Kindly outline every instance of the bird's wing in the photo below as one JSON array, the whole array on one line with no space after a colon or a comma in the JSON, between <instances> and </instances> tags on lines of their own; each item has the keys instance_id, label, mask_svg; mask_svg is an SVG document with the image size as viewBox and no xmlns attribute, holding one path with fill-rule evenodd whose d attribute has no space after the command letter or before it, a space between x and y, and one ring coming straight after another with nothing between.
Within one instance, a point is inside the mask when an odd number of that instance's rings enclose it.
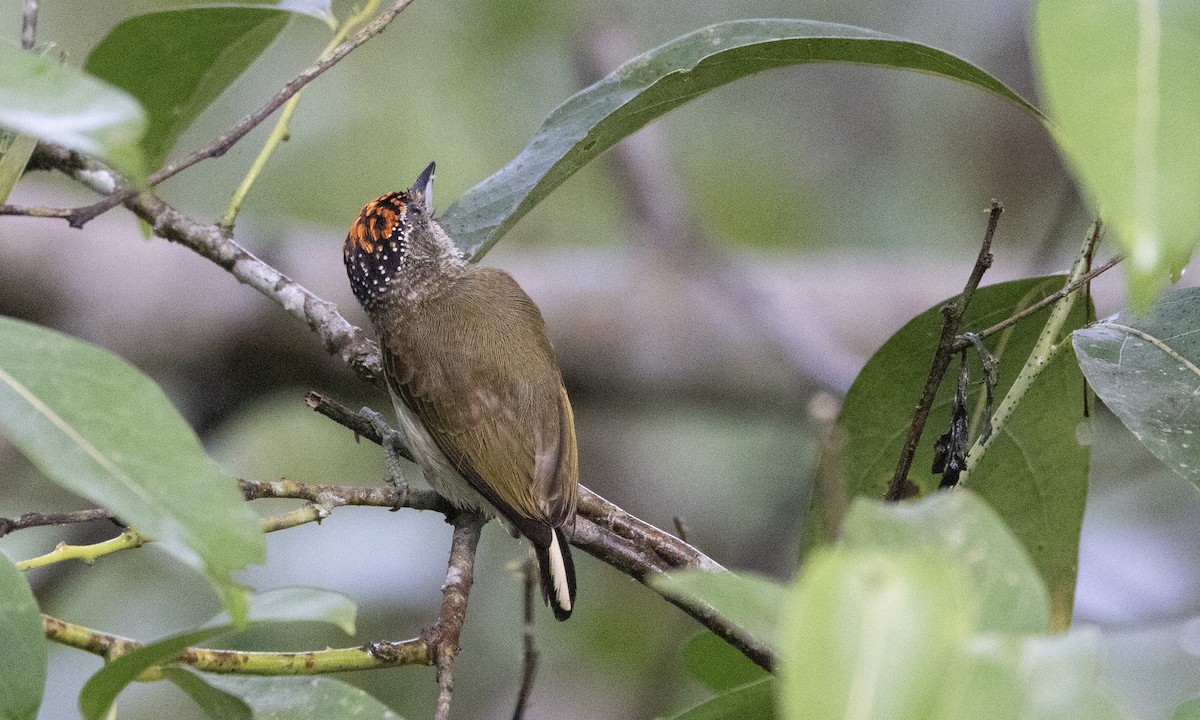
<instances>
[{"instance_id":1,"label":"bird's wing","mask_svg":"<svg viewBox=\"0 0 1200 720\"><path fill-rule=\"evenodd\" d=\"M540 545L549 545L552 528L563 525L573 516L577 500L578 471L573 416L540 313L513 279L498 270L475 269L475 277L462 288L428 304L424 318L388 335L384 345L385 372L392 390L420 418L430 436L462 477L525 535Z\"/></svg>"}]
</instances>

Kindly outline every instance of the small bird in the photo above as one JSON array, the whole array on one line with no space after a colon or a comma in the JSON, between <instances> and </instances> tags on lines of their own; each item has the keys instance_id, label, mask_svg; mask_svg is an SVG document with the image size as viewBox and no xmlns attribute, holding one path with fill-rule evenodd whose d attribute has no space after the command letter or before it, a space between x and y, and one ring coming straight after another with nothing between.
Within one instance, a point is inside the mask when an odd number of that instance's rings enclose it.
<instances>
[{"instance_id":1,"label":"small bird","mask_svg":"<svg viewBox=\"0 0 1200 720\"><path fill-rule=\"evenodd\" d=\"M433 216L432 189L436 164L431 163L407 192L390 192L366 204L354 222L344 243L344 261L353 291L374 326L382 351L384 371L400 430L430 485L457 507L499 516L532 543L539 563L544 598L560 621L572 615L576 592L574 568L564 529L573 523L578 497L577 449L572 410L540 311L512 277L505 272L472 264Z\"/></svg>"}]
</instances>

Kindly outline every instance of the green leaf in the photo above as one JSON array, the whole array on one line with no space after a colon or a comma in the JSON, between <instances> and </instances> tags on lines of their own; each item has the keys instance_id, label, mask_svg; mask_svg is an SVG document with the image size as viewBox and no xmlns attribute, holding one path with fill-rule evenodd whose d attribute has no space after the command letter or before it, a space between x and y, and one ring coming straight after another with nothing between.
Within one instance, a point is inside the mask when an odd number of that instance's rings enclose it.
<instances>
[{"instance_id":1,"label":"green leaf","mask_svg":"<svg viewBox=\"0 0 1200 720\"><path fill-rule=\"evenodd\" d=\"M240 698L210 685L198 674L186 669L168 667L162 669L162 676L176 685L201 707L207 716L216 720L250 720L254 717L252 709Z\"/></svg>"},{"instance_id":2,"label":"green leaf","mask_svg":"<svg viewBox=\"0 0 1200 720\"><path fill-rule=\"evenodd\" d=\"M1017 720L1022 717L1023 694L1018 672L1022 644L1021 639L994 634L987 634L969 639L944 678L936 705L926 720L960 720L965 717L974 720Z\"/></svg>"},{"instance_id":3,"label":"green leaf","mask_svg":"<svg viewBox=\"0 0 1200 720\"><path fill-rule=\"evenodd\" d=\"M0 42L0 127L39 139L53 142L99 159L124 173L136 183L144 182L145 166L140 143L146 124L144 113L138 102L125 92L77 69L63 65L55 58L24 51L5 42Z\"/></svg>"},{"instance_id":4,"label":"green leaf","mask_svg":"<svg viewBox=\"0 0 1200 720\"><path fill-rule=\"evenodd\" d=\"M32 136L0 129L0 203L6 202L12 190L20 179L36 145L37 140Z\"/></svg>"},{"instance_id":5,"label":"green leaf","mask_svg":"<svg viewBox=\"0 0 1200 720\"><path fill-rule=\"evenodd\" d=\"M1078 365L1061 353L1041 375L971 475L970 488L989 503L1024 546L1050 592L1052 627L1060 628L1069 625L1088 472L1088 453L1076 440L1076 427L1082 419L1083 381ZM882 499L894 472L916 403L921 394L942 325L941 302L907 323L875 353L856 379L844 401L838 421L844 446L845 495ZM1063 286L1062 275L1006 282L979 289L968 309L961 331L977 331L999 322ZM1038 313L985 342L999 360L998 399L1008 390L1039 336L1046 313ZM908 477L927 494L936 488L939 478L931 473L934 440L948 428L958 361L954 362L940 389ZM814 503L807 522L807 545L826 543L831 538L830 504ZM979 382L983 375L974 351L970 363L974 394L970 403L973 433L981 407ZM1079 328L1085 321L1084 303L1076 303L1065 328Z\"/></svg>"},{"instance_id":6,"label":"green leaf","mask_svg":"<svg viewBox=\"0 0 1200 720\"><path fill-rule=\"evenodd\" d=\"M336 30L338 23L331 6L332 0L279 0L278 5L279 9L301 14L306 14L319 20L325 24L332 30Z\"/></svg>"},{"instance_id":7,"label":"green leaf","mask_svg":"<svg viewBox=\"0 0 1200 720\"><path fill-rule=\"evenodd\" d=\"M145 646L112 661L89 679L80 694L80 709L86 720L98 720L104 716L120 692L148 668L170 662L184 649L243 628L218 618L215 622L198 629L175 635ZM353 631L353 606L348 599L338 594L311 588L284 588L250 597L250 627L276 622L316 621L332 623L349 632ZM208 702L217 703L217 699L209 697Z\"/></svg>"},{"instance_id":8,"label":"green leaf","mask_svg":"<svg viewBox=\"0 0 1200 720\"><path fill-rule=\"evenodd\" d=\"M1200 288L1186 288L1165 293L1143 314L1123 312L1117 317L1074 332L1074 347L1080 366L1093 390L1132 433L1170 469L1200 486L1200 402L1200 336L1195 332L1200 325Z\"/></svg>"},{"instance_id":9,"label":"green leaf","mask_svg":"<svg viewBox=\"0 0 1200 720\"><path fill-rule=\"evenodd\" d=\"M1043 92L1057 140L1084 189L1131 255L1127 265L1133 299L1141 308L1186 264L1200 238L1200 163L1200 78L1196 38L1200 35L1200 5L1190 2L1130 2L1126 0L1043 0L1037 3L1033 21L1033 45Z\"/></svg>"},{"instance_id":10,"label":"green leaf","mask_svg":"<svg viewBox=\"0 0 1200 720\"><path fill-rule=\"evenodd\" d=\"M843 527L843 546L850 549L904 552L922 548L934 549L963 568L975 589L978 602L976 625L979 630L1018 633L1048 632L1050 628L1049 598L1041 578L1025 550L992 509L970 490L960 487L957 491L935 493L912 503L888 503L860 498L851 506Z\"/></svg>"},{"instance_id":11,"label":"green leaf","mask_svg":"<svg viewBox=\"0 0 1200 720\"><path fill-rule=\"evenodd\" d=\"M693 638L683 649L683 664L689 673L712 691L720 693L767 677L768 673L727 642L711 632L706 631Z\"/></svg>"},{"instance_id":12,"label":"green leaf","mask_svg":"<svg viewBox=\"0 0 1200 720\"><path fill-rule=\"evenodd\" d=\"M740 575L729 572L713 573L700 570L694 570L657 575L649 583L665 596L682 595L700 599L712 606L724 617L740 627L760 642L775 646L779 613L784 603L787 587L776 581L751 575Z\"/></svg>"},{"instance_id":13,"label":"green leaf","mask_svg":"<svg viewBox=\"0 0 1200 720\"><path fill-rule=\"evenodd\" d=\"M235 619L245 619L245 592L232 579L233 572L251 563L264 562L265 544L256 515L248 508L234 480L223 473L204 452L196 435L152 380L110 352L27 322L0 317L0 428L39 469L58 484L106 508L181 559L205 572Z\"/></svg>"},{"instance_id":14,"label":"green leaf","mask_svg":"<svg viewBox=\"0 0 1200 720\"><path fill-rule=\"evenodd\" d=\"M1171 715L1170 720L1200 720L1200 698L1196 698L1187 701L1178 706Z\"/></svg>"},{"instance_id":15,"label":"green leaf","mask_svg":"<svg viewBox=\"0 0 1200 720\"><path fill-rule=\"evenodd\" d=\"M336 679L324 677L264 677L203 675L203 682L241 700L252 710L254 720L327 720L331 718L354 720L400 720L398 715L363 690ZM211 715L223 720L225 716Z\"/></svg>"},{"instance_id":16,"label":"green leaf","mask_svg":"<svg viewBox=\"0 0 1200 720\"><path fill-rule=\"evenodd\" d=\"M4 555L0 555L0 653L0 717L10 720L31 720L37 716L45 687L48 655L39 608L26 579Z\"/></svg>"},{"instance_id":17,"label":"green leaf","mask_svg":"<svg viewBox=\"0 0 1200 720\"><path fill-rule=\"evenodd\" d=\"M992 92L1038 116L1038 111L999 81L968 62L943 51L919 43L857 27L804 20L757 19L733 21L705 27L634 58L603 79L573 96L551 113L521 153L505 167L469 191L445 211L441 223L467 253L478 258L494 245L519 219L580 168L625 137L673 109L713 89L764 70L808 63L844 62L920 72L953 79Z\"/></svg>"},{"instance_id":18,"label":"green leaf","mask_svg":"<svg viewBox=\"0 0 1200 720\"><path fill-rule=\"evenodd\" d=\"M1107 686L1099 671L1097 634L1086 631L1073 631L1066 634L1046 636L1015 636L983 634L970 639L944 679L937 705L927 720L1069 720L1116 720L1122 717Z\"/></svg>"},{"instance_id":19,"label":"green leaf","mask_svg":"<svg viewBox=\"0 0 1200 720\"><path fill-rule=\"evenodd\" d=\"M1026 638L1017 659L1024 697L1022 719L1039 720L1117 720L1124 717L1113 699L1109 684L1100 673L1099 634L1093 630L1077 630L1070 633Z\"/></svg>"},{"instance_id":20,"label":"green leaf","mask_svg":"<svg viewBox=\"0 0 1200 720\"><path fill-rule=\"evenodd\" d=\"M342 594L318 588L296 586L267 591L250 596L248 619L252 622L300 622L304 621L319 622L335 625L348 635L354 635L357 610L355 603ZM235 629L238 624L231 619L227 612L213 619L208 625Z\"/></svg>"},{"instance_id":21,"label":"green leaf","mask_svg":"<svg viewBox=\"0 0 1200 720\"><path fill-rule=\"evenodd\" d=\"M726 691L680 714L673 716L673 720L740 720L751 718L758 720L773 720L776 716L775 708L778 683L774 677L768 676L747 684Z\"/></svg>"},{"instance_id":22,"label":"green leaf","mask_svg":"<svg viewBox=\"0 0 1200 720\"><path fill-rule=\"evenodd\" d=\"M810 558L789 598L783 626L783 652L779 671L781 716L788 719L831 720L846 718L892 720L925 720L936 705L944 677L972 631L971 588L966 574L936 551L893 553L853 551L820 551Z\"/></svg>"},{"instance_id":23,"label":"green leaf","mask_svg":"<svg viewBox=\"0 0 1200 720\"><path fill-rule=\"evenodd\" d=\"M226 3L153 12L132 17L117 25L90 53L85 66L88 72L125 90L138 99L146 110L149 122L143 145L150 168L159 167L184 131L228 86L248 68L275 39L293 14L273 6L247 3ZM311 14L307 8L298 8L305 14Z\"/></svg>"}]
</instances>

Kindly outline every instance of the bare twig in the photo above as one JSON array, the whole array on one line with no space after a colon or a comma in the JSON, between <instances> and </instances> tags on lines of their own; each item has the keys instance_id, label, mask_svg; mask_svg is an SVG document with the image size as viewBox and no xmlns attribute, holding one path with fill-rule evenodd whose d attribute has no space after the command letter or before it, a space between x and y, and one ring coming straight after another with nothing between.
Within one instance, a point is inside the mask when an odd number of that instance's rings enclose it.
<instances>
[{"instance_id":1,"label":"bare twig","mask_svg":"<svg viewBox=\"0 0 1200 720\"><path fill-rule=\"evenodd\" d=\"M1090 281L1114 267L1125 259L1125 255L1116 255L1101 265L1084 274L1077 280L1070 283L1064 287L1006 319L975 334L980 338L986 338L999 332L1052 304L1080 288L1088 285ZM965 337L961 336L954 343L953 350L960 350L971 344L970 340Z\"/></svg>"},{"instance_id":2,"label":"bare twig","mask_svg":"<svg viewBox=\"0 0 1200 720\"><path fill-rule=\"evenodd\" d=\"M992 260L990 248L1002 209L1001 203L993 200L989 212L989 220L983 241L973 269L960 296L942 308L944 320L942 330L923 392L917 406L893 477L886 492L886 500L897 501L916 495L918 488L907 477L926 422L935 399L937 391L946 372L954 352L955 339L964 314L985 271L990 267Z\"/></svg>"},{"instance_id":3,"label":"bare twig","mask_svg":"<svg viewBox=\"0 0 1200 720\"><path fill-rule=\"evenodd\" d=\"M290 480L271 482L244 480L237 481L247 500L274 498L303 499L330 509L345 506L395 507L402 499L391 485L375 487L298 483ZM454 508L441 496L430 490L412 489L401 506L421 510L430 510L448 515L454 512Z\"/></svg>"},{"instance_id":4,"label":"bare twig","mask_svg":"<svg viewBox=\"0 0 1200 720\"><path fill-rule=\"evenodd\" d=\"M442 589L443 601L436 625L422 634L430 650L432 664L436 666L439 694L435 718L439 720L448 720L453 689L453 662L460 649L459 639L465 621L469 594L473 581L474 557L485 518L477 513L462 511L451 516L450 521L454 526L454 530L445 584Z\"/></svg>"},{"instance_id":5,"label":"bare twig","mask_svg":"<svg viewBox=\"0 0 1200 720\"><path fill-rule=\"evenodd\" d=\"M673 524L675 528L675 535L685 542L688 542L688 535L687 528L681 516L673 516Z\"/></svg>"},{"instance_id":6,"label":"bare twig","mask_svg":"<svg viewBox=\"0 0 1200 720\"><path fill-rule=\"evenodd\" d=\"M36 30L38 15L39 0L25 0L21 33L21 45L24 50L30 50L36 45Z\"/></svg>"},{"instance_id":7,"label":"bare twig","mask_svg":"<svg viewBox=\"0 0 1200 720\"><path fill-rule=\"evenodd\" d=\"M536 562L531 555L522 566L523 582L523 620L523 667L522 680L513 715L511 720L522 720L529 703L536 674L539 657L535 642L535 603L538 570Z\"/></svg>"},{"instance_id":8,"label":"bare twig","mask_svg":"<svg viewBox=\"0 0 1200 720\"><path fill-rule=\"evenodd\" d=\"M112 517L112 513L103 507L83 510L58 513L25 513L14 519L0 518L0 538L17 530L35 527L58 525L87 522L103 519L108 519Z\"/></svg>"},{"instance_id":9,"label":"bare twig","mask_svg":"<svg viewBox=\"0 0 1200 720\"><path fill-rule=\"evenodd\" d=\"M301 89L338 63L354 50L384 30L394 18L411 4L414 0L396 0L392 5L347 41L342 43L288 83L261 108L248 116L209 145L196 151L178 162L167 165L150 175L148 183L153 186L204 160L221 156L242 138L271 115ZM137 192L131 188L125 188L94 204L76 209L68 221L72 227L79 228L99 215L131 199Z\"/></svg>"},{"instance_id":10,"label":"bare twig","mask_svg":"<svg viewBox=\"0 0 1200 720\"><path fill-rule=\"evenodd\" d=\"M4 204L0 204L0 216L23 216L39 218L57 218L68 219L72 217L77 210L70 208L34 207Z\"/></svg>"}]
</instances>

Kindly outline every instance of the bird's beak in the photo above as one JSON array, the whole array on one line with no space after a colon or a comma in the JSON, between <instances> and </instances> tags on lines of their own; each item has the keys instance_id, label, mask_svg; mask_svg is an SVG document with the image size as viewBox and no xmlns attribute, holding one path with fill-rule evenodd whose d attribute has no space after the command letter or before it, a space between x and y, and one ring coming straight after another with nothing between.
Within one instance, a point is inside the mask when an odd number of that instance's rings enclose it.
<instances>
[{"instance_id":1,"label":"bird's beak","mask_svg":"<svg viewBox=\"0 0 1200 720\"><path fill-rule=\"evenodd\" d=\"M433 210L433 204L432 187L435 175L435 163L431 162L423 172L419 176L410 191L410 196L416 196L419 194L424 204L426 212L431 214Z\"/></svg>"}]
</instances>

